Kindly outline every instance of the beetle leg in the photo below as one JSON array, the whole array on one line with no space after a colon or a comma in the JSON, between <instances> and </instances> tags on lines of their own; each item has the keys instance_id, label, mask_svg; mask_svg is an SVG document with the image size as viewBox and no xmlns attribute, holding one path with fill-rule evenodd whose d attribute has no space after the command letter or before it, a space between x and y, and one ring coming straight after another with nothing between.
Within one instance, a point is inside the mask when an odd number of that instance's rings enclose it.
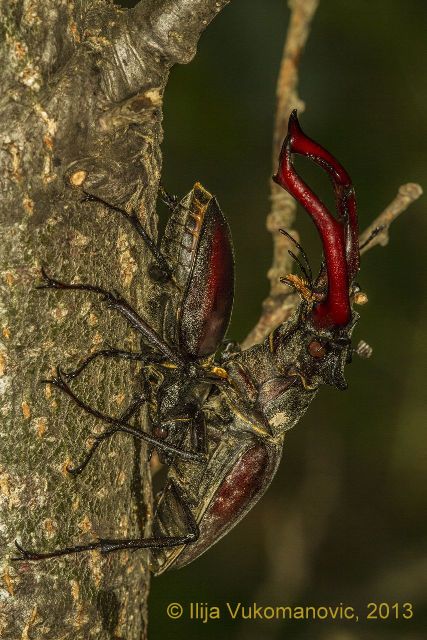
<instances>
[{"instance_id":1,"label":"beetle leg","mask_svg":"<svg viewBox=\"0 0 427 640\"><path fill-rule=\"evenodd\" d=\"M99 447L101 443L105 441L120 431L120 427L116 426L103 432L96 436L93 443L82 462L75 467L67 467L67 472L74 476L79 475L86 467ZM133 416L136 412L144 403L146 399L144 395L139 395L132 403L120 416L120 420L126 421Z\"/></svg>"},{"instance_id":2,"label":"beetle leg","mask_svg":"<svg viewBox=\"0 0 427 640\"><path fill-rule=\"evenodd\" d=\"M190 428L191 450L195 452L199 460L205 462L207 454L207 450L206 427L203 413L198 409L194 408L194 413L187 419L190 423ZM167 465L171 465L173 461L173 456L166 452L160 451L162 452L158 452L159 458L162 463Z\"/></svg>"},{"instance_id":3,"label":"beetle leg","mask_svg":"<svg viewBox=\"0 0 427 640\"><path fill-rule=\"evenodd\" d=\"M161 440L142 430L136 428L121 419L106 415L88 405L75 395L64 379L62 371L57 366L57 377L47 380L42 380L43 383L52 384L65 393L82 409L91 415L117 428L117 432L119 431L127 433L156 447L172 453L184 459L199 462L205 461L203 457L199 454L169 444Z\"/></svg>"},{"instance_id":4,"label":"beetle leg","mask_svg":"<svg viewBox=\"0 0 427 640\"><path fill-rule=\"evenodd\" d=\"M148 357L147 355L139 352L132 352L111 348L112 349L100 350L91 354L74 370L67 372L63 370L63 375L67 380L76 379L92 361L100 357L111 358L116 358L135 361L145 361ZM152 361L151 357L149 361Z\"/></svg>"},{"instance_id":5,"label":"beetle leg","mask_svg":"<svg viewBox=\"0 0 427 640\"><path fill-rule=\"evenodd\" d=\"M169 193L163 186L164 185L159 185L158 194L162 202L173 212L175 211L176 207L180 204L177 196Z\"/></svg>"},{"instance_id":6,"label":"beetle leg","mask_svg":"<svg viewBox=\"0 0 427 640\"><path fill-rule=\"evenodd\" d=\"M177 352L164 342L161 338L139 315L124 298L123 298L116 292L111 292L95 285L66 283L55 279L49 276L44 268L42 268L42 275L45 283L36 287L38 289L56 289L85 291L100 294L104 297L104 301L108 303L108 307L115 309L129 321L130 325L144 337L149 342L159 350L164 356L173 361L181 363L181 359Z\"/></svg>"},{"instance_id":7,"label":"beetle leg","mask_svg":"<svg viewBox=\"0 0 427 640\"><path fill-rule=\"evenodd\" d=\"M122 550L130 550L146 548L155 549L159 549L175 547L190 544L197 541L200 534L198 525L189 506L175 484L171 481L170 486L170 491L174 494L174 498L182 510L185 522L188 532L180 536L155 536L147 538L107 539L103 539L84 545L78 545L48 552L41 553L23 548L20 544L15 541L16 547L21 556L12 558L13 561L36 561L47 559L88 551L99 550L104 554Z\"/></svg>"},{"instance_id":8,"label":"beetle leg","mask_svg":"<svg viewBox=\"0 0 427 640\"><path fill-rule=\"evenodd\" d=\"M156 277L154 278L165 282L171 279L172 271L163 255L161 253L157 245L145 230L136 214L133 210L129 212L115 205L114 205L99 197L85 192L85 196L82 201L88 201L99 202L112 210L120 214L129 221L138 234L144 241L146 245L158 264L160 277Z\"/></svg>"}]
</instances>

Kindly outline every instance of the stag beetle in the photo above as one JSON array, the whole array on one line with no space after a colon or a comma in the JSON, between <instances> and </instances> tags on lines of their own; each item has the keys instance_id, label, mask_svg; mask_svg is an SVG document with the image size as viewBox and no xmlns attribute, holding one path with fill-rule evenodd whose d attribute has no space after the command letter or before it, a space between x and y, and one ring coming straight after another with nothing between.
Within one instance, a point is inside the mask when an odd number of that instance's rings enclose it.
<instances>
[{"instance_id":1,"label":"stag beetle","mask_svg":"<svg viewBox=\"0 0 427 640\"><path fill-rule=\"evenodd\" d=\"M300 293L301 302L289 320L278 326L262 343L234 355L224 364L228 378L219 391L219 402L231 410L235 419L228 425L213 421L209 422L207 432L209 451L207 464L197 466L177 460L169 470L168 483L158 502L154 523L155 540L166 539L173 531L182 530L188 521L188 510L183 509L183 503L189 505L192 517L191 544L172 548L164 547L153 552L153 569L158 575L170 568L182 567L197 558L241 520L263 494L273 478L281 458L285 435L302 417L322 384L329 384L345 390L344 368L352 356L351 335L359 317L351 308L359 288L354 281L359 269L358 223L355 196L351 180L345 170L329 152L305 135L298 122L297 114L294 110L289 118L288 133L281 150L278 171L273 179L301 203L316 225L323 245L324 263L316 280L312 281L309 264L305 270L306 280L292 274L281 279ZM326 170L330 177L335 191L338 219L334 218L325 206L295 171L292 161L293 154L304 155ZM206 404L218 402L218 395L212 393ZM178 503L177 496L185 496Z\"/></svg>"},{"instance_id":2,"label":"stag beetle","mask_svg":"<svg viewBox=\"0 0 427 640\"><path fill-rule=\"evenodd\" d=\"M75 397L61 373L53 382L77 401L84 409L115 425L103 435L108 438L115 431L124 430L155 445L165 456L169 465L165 485L157 498L152 537L136 539L102 539L92 543L41 553L24 549L19 544L20 559L36 560L96 549L107 552L123 549L148 548L152 549L152 569L155 574L186 565L199 556L237 524L265 492L280 462L285 435L302 417L322 383L345 389L344 369L352 354L351 336L359 315L352 310L358 288L354 281L359 268L358 224L354 190L349 175L331 154L304 134L293 110L280 155L278 173L272 178L301 203L314 222L323 244L324 262L314 282L305 252L304 278L291 274L281 279L299 293L301 301L291 317L275 329L262 343L245 350L228 353L217 363L213 357L224 335L230 315L233 283L233 266L231 242L226 223L212 197L198 185L172 216L161 245L162 256L174 266L173 275L183 287L171 305L178 319L171 345L159 336L121 299L97 287L86 285L67 285L48 277L45 286L52 288L78 289L103 294L111 306L121 312L152 347L151 355L139 354L140 358L151 358L155 346L159 357L156 366L175 367L188 377L176 389L176 409L186 402L185 416L194 423L206 415L202 439L200 425L186 429L174 422L172 440L169 432L163 439L145 433L127 424L129 411L120 421L96 412ZM334 187L338 217L334 217L296 172L292 161L294 153L306 156L327 171ZM202 296L192 295L192 287L203 285ZM200 457L203 447L193 445L203 439L205 458ZM188 251L188 260L184 261L181 249ZM207 206L204 219L197 213ZM189 219L196 220L188 232ZM170 416L160 410L158 416ZM169 381L169 389L176 383Z\"/></svg>"},{"instance_id":3,"label":"stag beetle","mask_svg":"<svg viewBox=\"0 0 427 640\"><path fill-rule=\"evenodd\" d=\"M228 326L232 308L234 289L234 262L231 235L227 222L214 197L197 182L192 190L178 206L172 203L173 212L168 222L159 251L151 241L146 244L158 261L156 275L164 284L172 275L169 264L174 264L173 283L163 309L164 337L155 332L120 295L97 286L84 284L68 284L50 277L43 268L44 283L38 289L74 290L101 294L109 307L115 309L125 317L142 338L141 352L132 352L115 349L106 349L90 354L75 371L65 372L58 366L56 378L43 381L55 386L72 398L81 408L113 426L98 436L82 462L68 471L76 476L84 469L101 443L118 431L124 431L146 441L157 450L161 461L168 465L177 454L187 460L202 461L206 459L206 443L204 418L201 406L209 391L211 384L222 380L226 374L224 370L215 364L213 357L222 341ZM101 357L142 361L142 391L119 418L111 418L90 407L74 394L68 382L78 377L90 363ZM150 434L136 429L127 422L146 401L148 403L151 428ZM182 447L186 426L190 425L192 444L188 449ZM146 242L147 236L134 215L129 219ZM90 194L84 200L99 200L117 211L121 210Z\"/></svg>"}]
</instances>

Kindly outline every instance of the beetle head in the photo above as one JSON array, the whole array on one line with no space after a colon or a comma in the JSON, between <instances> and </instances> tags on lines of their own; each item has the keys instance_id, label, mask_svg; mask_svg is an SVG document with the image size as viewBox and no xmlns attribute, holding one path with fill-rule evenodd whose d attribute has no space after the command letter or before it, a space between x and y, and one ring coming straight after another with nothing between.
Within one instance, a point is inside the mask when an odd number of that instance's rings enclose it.
<instances>
[{"instance_id":1,"label":"beetle head","mask_svg":"<svg viewBox=\"0 0 427 640\"><path fill-rule=\"evenodd\" d=\"M308 304L303 301L293 318L276 330L275 334L276 348L279 362L283 363L283 374L287 377L295 377L294 386L309 393L315 392L321 384L328 384L343 390L347 388L344 372L345 367L352 359L353 348L351 342L351 335L359 316L354 311L348 324L342 327L322 328L313 322L312 310Z\"/></svg>"},{"instance_id":2,"label":"beetle head","mask_svg":"<svg viewBox=\"0 0 427 640\"><path fill-rule=\"evenodd\" d=\"M323 246L324 262L316 281L308 283L293 274L281 279L297 289L302 298L294 333L288 339L288 346L296 360L296 376L303 372L307 377L303 384L317 386L322 383L331 384L341 389L346 388L343 370L346 364L351 358L352 349L350 338L358 316L352 309L351 302L357 290L355 278L359 268L358 222L354 190L350 177L342 166L327 150L305 135L299 124L295 109L289 118L288 131L281 150L278 171L273 180L291 194L304 208L312 219L319 233ZM307 157L324 169L331 179L336 199L337 217L333 216L322 202L296 172L292 162L293 153Z\"/></svg>"}]
</instances>

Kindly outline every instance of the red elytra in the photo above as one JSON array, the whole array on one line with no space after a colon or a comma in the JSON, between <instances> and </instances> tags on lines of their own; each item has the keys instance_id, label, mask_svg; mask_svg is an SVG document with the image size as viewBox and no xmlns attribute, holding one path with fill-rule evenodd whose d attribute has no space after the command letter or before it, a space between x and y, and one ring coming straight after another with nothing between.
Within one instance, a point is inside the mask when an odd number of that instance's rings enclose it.
<instances>
[{"instance_id":1,"label":"red elytra","mask_svg":"<svg viewBox=\"0 0 427 640\"><path fill-rule=\"evenodd\" d=\"M268 487L275 472L280 459L274 450L260 442L256 444L252 442L237 452L230 453L231 457L235 456L234 464L229 467L228 474L217 487L209 503L205 505L206 509L197 516L201 523L200 536L196 542L171 554L168 565L176 569L186 565L202 554L212 545L225 535L240 521L259 499ZM162 572L168 567L163 565Z\"/></svg>"},{"instance_id":2,"label":"red elytra","mask_svg":"<svg viewBox=\"0 0 427 640\"><path fill-rule=\"evenodd\" d=\"M228 225L215 199L213 197L207 207L199 213L203 217L193 234L197 244L193 249L194 255L193 265L188 277L187 285L181 308L179 323L179 346L189 355L195 358L207 356L215 352L223 339L229 323L233 303L234 285L234 262L231 235Z\"/></svg>"}]
</instances>

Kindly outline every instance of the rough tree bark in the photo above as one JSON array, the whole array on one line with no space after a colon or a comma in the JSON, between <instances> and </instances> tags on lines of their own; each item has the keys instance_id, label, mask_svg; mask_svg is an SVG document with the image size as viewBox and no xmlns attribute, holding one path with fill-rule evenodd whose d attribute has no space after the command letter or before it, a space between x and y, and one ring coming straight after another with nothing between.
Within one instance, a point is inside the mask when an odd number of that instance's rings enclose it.
<instances>
[{"instance_id":1,"label":"rough tree bark","mask_svg":"<svg viewBox=\"0 0 427 640\"><path fill-rule=\"evenodd\" d=\"M83 476L73 479L66 472L67 463L80 461L92 434L104 428L50 386L43 387L39 380L52 375L56 363L72 369L83 355L110 343L123 348L137 348L137 340L121 317L105 308L97 296L79 292L45 292L35 290L42 265L65 281L87 281L120 290L153 326L157 327L156 308L148 304L153 286L144 275L152 258L125 218L93 203L81 203L82 188L128 210L133 208L151 237L156 238L155 206L161 166L162 98L171 65L192 60L200 33L229 0L145 0L127 12L105 0L45 0L41 2L4 0L1 7L1 65L3 77L0 108L2 236L1 244L0 379L2 393L0 453L0 636L5 639L135 639L145 637L149 574L146 553L123 553L102 557L96 553L35 564L10 564L15 537L30 548L48 549L104 537L137 536L149 530L151 511L150 477L141 446L122 434L105 444ZM75 388L89 402L116 416L122 412L137 386L136 366L98 362L89 368Z\"/></svg>"}]
</instances>

